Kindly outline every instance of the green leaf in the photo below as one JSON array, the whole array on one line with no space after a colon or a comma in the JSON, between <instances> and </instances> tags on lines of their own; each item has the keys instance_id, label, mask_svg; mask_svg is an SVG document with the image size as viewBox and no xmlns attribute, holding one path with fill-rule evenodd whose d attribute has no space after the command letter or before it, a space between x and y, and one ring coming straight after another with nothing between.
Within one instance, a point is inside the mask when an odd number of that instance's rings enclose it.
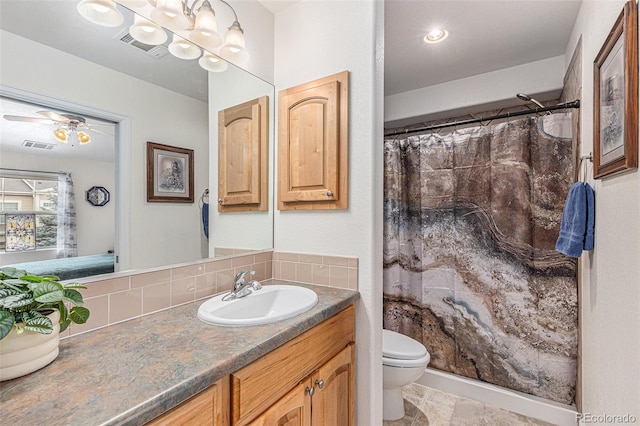
<instances>
[{"instance_id":1,"label":"green leaf","mask_svg":"<svg viewBox=\"0 0 640 426\"><path fill-rule=\"evenodd\" d=\"M2 267L4 268L0 268L0 274L4 280L5 277L10 278L18 278L22 276L27 275L27 272L24 270L17 269L13 267Z\"/></svg>"},{"instance_id":2,"label":"green leaf","mask_svg":"<svg viewBox=\"0 0 640 426\"><path fill-rule=\"evenodd\" d=\"M73 322L77 324L84 324L89 319L90 313L88 309L84 307L76 306L71 309L69 313L69 319Z\"/></svg>"},{"instance_id":3,"label":"green leaf","mask_svg":"<svg viewBox=\"0 0 640 426\"><path fill-rule=\"evenodd\" d=\"M30 284L30 289L32 290L34 299L38 302L43 303L47 303L58 302L63 300L64 296L63 287L59 283L49 282L43 282L35 284Z\"/></svg>"},{"instance_id":4,"label":"green leaf","mask_svg":"<svg viewBox=\"0 0 640 426\"><path fill-rule=\"evenodd\" d=\"M74 305L81 306L83 305L83 298L82 296L77 290L65 288L63 294L64 292L64 300L68 301L74 304Z\"/></svg>"},{"instance_id":5,"label":"green leaf","mask_svg":"<svg viewBox=\"0 0 640 426\"><path fill-rule=\"evenodd\" d=\"M26 319L23 317L25 328L30 331L42 334L51 334L53 331L53 323L48 317L40 315L40 316L33 317Z\"/></svg>"},{"instance_id":6,"label":"green leaf","mask_svg":"<svg viewBox=\"0 0 640 426\"><path fill-rule=\"evenodd\" d=\"M71 322L71 320L70 319L66 319L65 321L60 322L60 328L59 332L61 333L67 329Z\"/></svg>"},{"instance_id":7,"label":"green leaf","mask_svg":"<svg viewBox=\"0 0 640 426\"><path fill-rule=\"evenodd\" d=\"M5 308L10 309L16 309L33 304L34 300L29 293L19 293L5 297L0 300L0 304Z\"/></svg>"},{"instance_id":8,"label":"green leaf","mask_svg":"<svg viewBox=\"0 0 640 426\"><path fill-rule=\"evenodd\" d=\"M66 289L86 289L87 287L81 284L77 283L67 283L62 286Z\"/></svg>"},{"instance_id":9,"label":"green leaf","mask_svg":"<svg viewBox=\"0 0 640 426\"><path fill-rule=\"evenodd\" d=\"M0 340L7 336L13 327L15 323L14 317L11 312L4 311L0 311Z\"/></svg>"},{"instance_id":10,"label":"green leaf","mask_svg":"<svg viewBox=\"0 0 640 426\"><path fill-rule=\"evenodd\" d=\"M21 280L26 281L32 283L40 283L44 281L44 278L39 276L33 275L25 275L20 277Z\"/></svg>"},{"instance_id":11,"label":"green leaf","mask_svg":"<svg viewBox=\"0 0 640 426\"><path fill-rule=\"evenodd\" d=\"M21 294L21 292L19 290L11 288L3 288L1 289L0 290L0 300L8 296L19 294ZM2 303L1 301L0 304Z\"/></svg>"},{"instance_id":12,"label":"green leaf","mask_svg":"<svg viewBox=\"0 0 640 426\"><path fill-rule=\"evenodd\" d=\"M68 320L67 319L68 313L67 308L63 301L59 301L61 302L58 302L58 310L60 314L60 322L64 322Z\"/></svg>"}]
</instances>

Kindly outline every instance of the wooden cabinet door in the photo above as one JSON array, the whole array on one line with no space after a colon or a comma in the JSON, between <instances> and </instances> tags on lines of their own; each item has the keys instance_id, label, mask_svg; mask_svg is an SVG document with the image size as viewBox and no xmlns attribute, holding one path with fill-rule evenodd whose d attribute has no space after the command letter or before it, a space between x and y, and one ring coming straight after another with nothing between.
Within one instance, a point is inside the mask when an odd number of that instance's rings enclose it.
<instances>
[{"instance_id":1,"label":"wooden cabinet door","mask_svg":"<svg viewBox=\"0 0 640 426\"><path fill-rule=\"evenodd\" d=\"M230 426L230 418L229 375L208 388L153 420L146 425L151 426L202 426L206 425L219 426Z\"/></svg>"},{"instance_id":2,"label":"wooden cabinet door","mask_svg":"<svg viewBox=\"0 0 640 426\"><path fill-rule=\"evenodd\" d=\"M353 344L350 344L337 355L319 369L312 377L312 384L315 388L312 400L312 425L328 425L355 426L355 372Z\"/></svg>"},{"instance_id":3,"label":"wooden cabinet door","mask_svg":"<svg viewBox=\"0 0 640 426\"><path fill-rule=\"evenodd\" d=\"M288 89L279 93L279 138L278 159L279 169L278 192L280 209L326 209L347 208L347 142L348 72L341 73Z\"/></svg>"},{"instance_id":4,"label":"wooden cabinet door","mask_svg":"<svg viewBox=\"0 0 640 426\"><path fill-rule=\"evenodd\" d=\"M219 151L218 166L218 208L219 212L254 210L268 210L267 202L268 164L267 121L268 97L266 96L220 111L218 119L218 147Z\"/></svg>"},{"instance_id":5,"label":"wooden cabinet door","mask_svg":"<svg viewBox=\"0 0 640 426\"><path fill-rule=\"evenodd\" d=\"M272 406L256 419L249 424L253 426L311 426L311 398L308 391L310 389L311 383L309 379L302 382L295 387L286 395Z\"/></svg>"}]
</instances>

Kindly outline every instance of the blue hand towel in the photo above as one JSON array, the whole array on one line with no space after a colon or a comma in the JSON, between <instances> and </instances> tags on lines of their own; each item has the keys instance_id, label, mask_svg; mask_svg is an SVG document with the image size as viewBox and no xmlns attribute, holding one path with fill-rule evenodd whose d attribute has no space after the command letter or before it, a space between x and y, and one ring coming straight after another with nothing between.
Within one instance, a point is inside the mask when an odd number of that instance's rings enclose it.
<instances>
[{"instance_id":1,"label":"blue hand towel","mask_svg":"<svg viewBox=\"0 0 640 426\"><path fill-rule=\"evenodd\" d=\"M557 251L571 257L577 258L581 256L583 250L592 250L594 242L594 216L595 212L594 205L594 192L588 183L577 182L570 189L564 208L560 232L556 245Z\"/></svg>"},{"instance_id":2,"label":"blue hand towel","mask_svg":"<svg viewBox=\"0 0 640 426\"><path fill-rule=\"evenodd\" d=\"M202 208L202 216L203 228L205 235L208 240L209 228L209 204L207 203L203 203Z\"/></svg>"}]
</instances>

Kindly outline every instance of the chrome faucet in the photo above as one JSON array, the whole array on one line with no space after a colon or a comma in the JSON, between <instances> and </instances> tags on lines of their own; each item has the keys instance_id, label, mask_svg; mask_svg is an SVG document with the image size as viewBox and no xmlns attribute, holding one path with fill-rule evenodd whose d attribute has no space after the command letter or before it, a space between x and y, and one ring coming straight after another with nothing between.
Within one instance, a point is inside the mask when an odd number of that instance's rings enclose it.
<instances>
[{"instance_id":1,"label":"chrome faucet","mask_svg":"<svg viewBox=\"0 0 640 426\"><path fill-rule=\"evenodd\" d=\"M223 301L227 301L236 299L244 297L250 294L254 290L256 291L262 288L261 284L255 280L245 281L245 277L248 275L255 275L255 271L248 271L244 270L246 271L241 271L236 274L233 281L232 291L226 295L222 299Z\"/></svg>"}]
</instances>

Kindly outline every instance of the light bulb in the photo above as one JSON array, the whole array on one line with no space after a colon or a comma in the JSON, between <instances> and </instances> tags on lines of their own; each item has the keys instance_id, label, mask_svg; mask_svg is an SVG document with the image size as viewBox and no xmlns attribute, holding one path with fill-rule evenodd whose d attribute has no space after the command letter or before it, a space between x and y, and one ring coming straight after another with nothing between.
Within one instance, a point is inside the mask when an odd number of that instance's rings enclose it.
<instances>
[{"instance_id":1,"label":"light bulb","mask_svg":"<svg viewBox=\"0 0 640 426\"><path fill-rule=\"evenodd\" d=\"M206 70L210 72L221 72L225 71L228 67L228 63L222 59L217 56L212 54L209 52L205 51L203 55L199 60L199 65Z\"/></svg>"},{"instance_id":2,"label":"light bulb","mask_svg":"<svg viewBox=\"0 0 640 426\"><path fill-rule=\"evenodd\" d=\"M87 20L95 24L107 27L116 27L122 24L124 20L123 16L117 8L115 3L111 0L81 0L77 6L77 11Z\"/></svg>"},{"instance_id":3,"label":"light bulb","mask_svg":"<svg viewBox=\"0 0 640 426\"><path fill-rule=\"evenodd\" d=\"M143 43L150 45L158 45L164 43L167 39L167 34L160 26L146 19L139 15L135 14L134 17L134 24L129 28L129 32L134 39Z\"/></svg>"},{"instance_id":4,"label":"light bulb","mask_svg":"<svg viewBox=\"0 0 640 426\"><path fill-rule=\"evenodd\" d=\"M151 14L152 20L162 26L172 28L183 30L189 28L189 21L183 12L183 5L181 0L157 0L155 8Z\"/></svg>"},{"instance_id":5,"label":"light bulb","mask_svg":"<svg viewBox=\"0 0 640 426\"><path fill-rule=\"evenodd\" d=\"M245 41L243 32L238 22L236 20L233 25L230 27L225 39L225 43L220 50L221 56L233 63L239 65L245 64L249 58L249 54L245 47Z\"/></svg>"},{"instance_id":6,"label":"light bulb","mask_svg":"<svg viewBox=\"0 0 640 426\"><path fill-rule=\"evenodd\" d=\"M91 136L88 134L82 131L79 131L77 134L78 139L81 145L82 144L86 144L90 142L91 140Z\"/></svg>"},{"instance_id":7,"label":"light bulb","mask_svg":"<svg viewBox=\"0 0 640 426\"><path fill-rule=\"evenodd\" d=\"M222 41L217 32L217 24L214 12L208 0L205 0L200 8L198 9L194 25L194 28L189 37L194 41L203 45L208 48L215 48L221 45Z\"/></svg>"},{"instance_id":8,"label":"light bulb","mask_svg":"<svg viewBox=\"0 0 640 426\"><path fill-rule=\"evenodd\" d=\"M67 130L63 128L59 128L53 132L55 139L63 143L67 143L68 139L68 135Z\"/></svg>"},{"instance_id":9,"label":"light bulb","mask_svg":"<svg viewBox=\"0 0 640 426\"><path fill-rule=\"evenodd\" d=\"M201 52L199 48L190 42L179 36L175 34L173 36L172 43L168 47L169 52L176 57L181 59L190 60L198 58L200 56Z\"/></svg>"},{"instance_id":10,"label":"light bulb","mask_svg":"<svg viewBox=\"0 0 640 426\"><path fill-rule=\"evenodd\" d=\"M446 29L438 28L436 28L431 31L425 35L424 40L427 43L437 43L442 41L447 38L449 33Z\"/></svg>"}]
</instances>

